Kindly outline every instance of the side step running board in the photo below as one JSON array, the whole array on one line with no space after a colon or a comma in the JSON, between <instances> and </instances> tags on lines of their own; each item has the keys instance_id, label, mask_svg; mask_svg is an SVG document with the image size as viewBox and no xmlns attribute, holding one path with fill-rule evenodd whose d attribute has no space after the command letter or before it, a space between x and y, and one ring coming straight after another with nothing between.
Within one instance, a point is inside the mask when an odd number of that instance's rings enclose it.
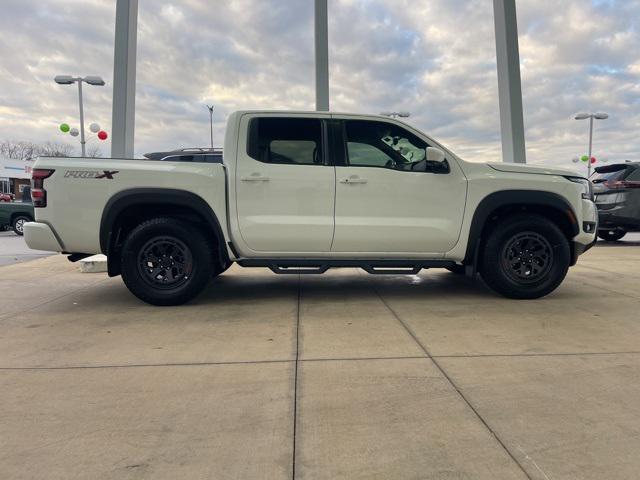
<instances>
[{"instance_id":1,"label":"side step running board","mask_svg":"<svg viewBox=\"0 0 640 480\"><path fill-rule=\"evenodd\" d=\"M410 267L402 268L380 267L374 267L370 265L361 265L361 268L370 274L385 275L383 274L401 275L403 274L414 275L420 272L424 267Z\"/></svg>"},{"instance_id":2,"label":"side step running board","mask_svg":"<svg viewBox=\"0 0 640 480\"><path fill-rule=\"evenodd\" d=\"M268 266L270 270L277 274L321 274L326 272L330 268L328 265L316 266L307 266L303 267L297 266L285 266L273 264Z\"/></svg>"},{"instance_id":3,"label":"side step running board","mask_svg":"<svg viewBox=\"0 0 640 480\"><path fill-rule=\"evenodd\" d=\"M321 274L332 268L361 268L370 274L383 275L415 275L423 269L454 266L455 262L447 260L403 260L371 259L353 260L331 259L244 259L237 262L242 267L265 267L277 274Z\"/></svg>"}]
</instances>

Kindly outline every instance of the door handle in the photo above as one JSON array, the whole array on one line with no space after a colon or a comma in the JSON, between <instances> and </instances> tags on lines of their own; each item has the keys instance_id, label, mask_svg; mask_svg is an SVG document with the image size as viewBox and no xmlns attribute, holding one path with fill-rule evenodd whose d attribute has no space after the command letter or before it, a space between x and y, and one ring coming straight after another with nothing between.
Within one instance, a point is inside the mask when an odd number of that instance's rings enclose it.
<instances>
[{"instance_id":1,"label":"door handle","mask_svg":"<svg viewBox=\"0 0 640 480\"><path fill-rule=\"evenodd\" d=\"M345 184L366 184L367 180L362 178L356 177L350 177L340 180L340 183Z\"/></svg>"},{"instance_id":2,"label":"door handle","mask_svg":"<svg viewBox=\"0 0 640 480\"><path fill-rule=\"evenodd\" d=\"M264 182L269 181L269 178L258 174L252 174L251 176L247 176L241 177L241 181L246 182Z\"/></svg>"}]
</instances>

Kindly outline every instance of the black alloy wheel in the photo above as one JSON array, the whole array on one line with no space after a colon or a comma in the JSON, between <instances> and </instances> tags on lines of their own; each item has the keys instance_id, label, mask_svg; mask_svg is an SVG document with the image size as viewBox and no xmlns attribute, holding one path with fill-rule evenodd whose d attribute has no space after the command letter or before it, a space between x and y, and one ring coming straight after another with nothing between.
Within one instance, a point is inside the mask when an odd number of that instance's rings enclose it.
<instances>
[{"instance_id":1,"label":"black alloy wheel","mask_svg":"<svg viewBox=\"0 0 640 480\"><path fill-rule=\"evenodd\" d=\"M141 278L154 288L163 289L177 288L187 282L193 270L193 256L191 250L181 241L177 238L169 236L159 236L152 238L143 245L138 256L138 267Z\"/></svg>"},{"instance_id":2,"label":"black alloy wheel","mask_svg":"<svg viewBox=\"0 0 640 480\"><path fill-rule=\"evenodd\" d=\"M515 235L505 242L502 252L502 266L507 276L516 282L523 283L530 283L535 282L548 273L553 262L553 250L548 240L543 236L534 232L523 232Z\"/></svg>"}]
</instances>

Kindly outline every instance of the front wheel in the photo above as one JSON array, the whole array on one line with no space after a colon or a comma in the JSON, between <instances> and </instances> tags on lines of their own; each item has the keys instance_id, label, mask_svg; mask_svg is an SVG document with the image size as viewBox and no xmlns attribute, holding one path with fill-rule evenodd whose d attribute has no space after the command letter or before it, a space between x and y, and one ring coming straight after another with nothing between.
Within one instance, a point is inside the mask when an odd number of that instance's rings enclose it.
<instances>
[{"instance_id":1,"label":"front wheel","mask_svg":"<svg viewBox=\"0 0 640 480\"><path fill-rule=\"evenodd\" d=\"M542 297L552 292L559 286L566 276L571 260L570 246L566 236L553 222L539 215L517 215L505 220L491 231L487 239L482 255L480 272L485 282L495 291L509 298L520 299L533 299Z\"/></svg>"},{"instance_id":2,"label":"front wheel","mask_svg":"<svg viewBox=\"0 0 640 480\"><path fill-rule=\"evenodd\" d=\"M24 232L24 224L31 221L32 220L28 217L24 216L17 216L13 221L12 226L14 233L20 236L23 236Z\"/></svg>"},{"instance_id":3,"label":"front wheel","mask_svg":"<svg viewBox=\"0 0 640 480\"><path fill-rule=\"evenodd\" d=\"M136 227L127 237L124 243L121 256L122 276L124 283L135 296L148 303L155 305L180 305L192 299L200 293L211 278L213 261L213 249L200 229L189 223L172 218L161 217L146 221Z\"/></svg>"},{"instance_id":4,"label":"front wheel","mask_svg":"<svg viewBox=\"0 0 640 480\"><path fill-rule=\"evenodd\" d=\"M617 229L613 229L609 230L598 230L598 237L605 241L610 242L614 242L619 240L623 238L626 234L625 230Z\"/></svg>"}]
</instances>

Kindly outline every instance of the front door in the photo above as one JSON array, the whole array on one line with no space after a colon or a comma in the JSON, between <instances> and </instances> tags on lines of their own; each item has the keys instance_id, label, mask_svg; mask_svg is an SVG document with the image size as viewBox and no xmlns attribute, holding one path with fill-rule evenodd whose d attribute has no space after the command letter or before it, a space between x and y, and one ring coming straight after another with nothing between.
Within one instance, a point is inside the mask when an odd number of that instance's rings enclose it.
<instances>
[{"instance_id":1,"label":"front door","mask_svg":"<svg viewBox=\"0 0 640 480\"><path fill-rule=\"evenodd\" d=\"M236 168L236 189L238 222L241 235L246 245L253 251L281 253L286 252L326 252L330 250L334 227L335 169L328 164L324 145L323 120L319 118L291 117L258 117L251 118L247 127L247 147L239 147Z\"/></svg>"},{"instance_id":2,"label":"front door","mask_svg":"<svg viewBox=\"0 0 640 480\"><path fill-rule=\"evenodd\" d=\"M346 119L342 130L345 141L345 166L336 166L336 195L335 232L332 252L408 253L431 254L439 256L452 248L458 241L465 205L467 181L455 160L450 159L444 164L431 164L426 161L426 147L430 145L424 140L401 126L390 122Z\"/></svg>"}]
</instances>

